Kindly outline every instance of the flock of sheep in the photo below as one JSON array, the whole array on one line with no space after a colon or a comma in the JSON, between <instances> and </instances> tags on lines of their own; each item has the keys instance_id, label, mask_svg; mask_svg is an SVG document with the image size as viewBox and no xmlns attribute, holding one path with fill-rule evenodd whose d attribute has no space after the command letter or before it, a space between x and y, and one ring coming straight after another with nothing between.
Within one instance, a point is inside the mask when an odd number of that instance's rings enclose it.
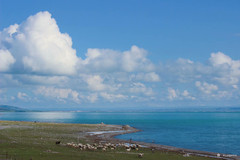
<instances>
[{"instance_id":1,"label":"flock of sheep","mask_svg":"<svg viewBox=\"0 0 240 160\"><path fill-rule=\"evenodd\" d=\"M133 144L117 143L119 144L106 143L102 144L102 143L97 144L95 143L91 145L92 144L85 144L79 143L77 144L72 142L70 143L65 144L70 147L79 148L81 150L93 150L91 151L98 150L106 151L109 150L114 150L118 147L121 147L126 149L126 151L131 152L129 151L134 150L138 151L141 146L138 144ZM139 158L143 157L143 153L139 153L138 156Z\"/></svg>"}]
</instances>

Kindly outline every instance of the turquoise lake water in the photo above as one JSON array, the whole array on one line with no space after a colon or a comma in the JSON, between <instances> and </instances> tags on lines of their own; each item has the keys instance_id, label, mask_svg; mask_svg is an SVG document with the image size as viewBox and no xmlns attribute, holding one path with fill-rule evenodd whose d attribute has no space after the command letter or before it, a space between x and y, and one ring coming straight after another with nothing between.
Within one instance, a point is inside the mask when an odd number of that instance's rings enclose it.
<instances>
[{"instance_id":1,"label":"turquoise lake water","mask_svg":"<svg viewBox=\"0 0 240 160\"><path fill-rule=\"evenodd\" d=\"M123 139L141 141L172 146L191 149L215 152L240 155L240 112L232 113L171 113L173 112L165 113L107 113L85 112L0 112L0 120L32 121L50 122L69 123L99 123L103 122L106 124L118 124L122 125L127 124L143 131L140 132L117 136L117 138Z\"/></svg>"}]
</instances>

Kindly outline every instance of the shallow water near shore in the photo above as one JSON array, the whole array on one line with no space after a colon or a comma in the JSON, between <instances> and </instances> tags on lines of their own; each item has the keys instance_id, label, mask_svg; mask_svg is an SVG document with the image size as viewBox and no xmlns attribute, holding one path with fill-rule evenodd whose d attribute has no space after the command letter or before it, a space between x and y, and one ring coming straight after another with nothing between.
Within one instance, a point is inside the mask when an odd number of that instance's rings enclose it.
<instances>
[{"instance_id":1,"label":"shallow water near shore","mask_svg":"<svg viewBox=\"0 0 240 160\"><path fill-rule=\"evenodd\" d=\"M48 122L67 123L88 123L92 124L104 122L106 124L116 124L123 125L127 124L143 131L130 134L120 135L117 138L129 140L130 139L137 141L141 141L184 148L206 151L240 155L240 112L234 113L183 113L163 112L157 113L127 113L83 112L0 112L0 120L30 121Z\"/></svg>"}]
</instances>

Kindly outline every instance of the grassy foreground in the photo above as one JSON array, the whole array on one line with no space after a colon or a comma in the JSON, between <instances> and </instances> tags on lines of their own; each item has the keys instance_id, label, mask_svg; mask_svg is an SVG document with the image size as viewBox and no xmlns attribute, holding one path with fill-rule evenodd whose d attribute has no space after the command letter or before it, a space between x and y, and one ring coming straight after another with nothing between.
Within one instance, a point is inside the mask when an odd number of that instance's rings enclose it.
<instances>
[{"instance_id":1,"label":"grassy foreground","mask_svg":"<svg viewBox=\"0 0 240 160\"><path fill-rule=\"evenodd\" d=\"M82 151L77 148L73 148L62 145L56 145L55 142L61 139L61 144L65 144L70 142L79 143L93 143L91 139L84 137L87 135L84 133L91 131L112 130L113 128L96 124L95 125L81 124L67 124L45 123L24 122L6 121L0 121L0 159L3 160L7 159L26 160L41 160L54 160L52 159L61 160L76 160L132 160L136 159L157 160L157 159L164 160L212 160L212 158L196 157L195 156L185 157L181 154L167 152L155 151L154 153L149 149L145 148L141 148L137 151L128 152L123 148L119 148L115 150L110 150L104 151L100 150L92 151ZM144 153L143 158L138 158L138 153Z\"/></svg>"}]
</instances>

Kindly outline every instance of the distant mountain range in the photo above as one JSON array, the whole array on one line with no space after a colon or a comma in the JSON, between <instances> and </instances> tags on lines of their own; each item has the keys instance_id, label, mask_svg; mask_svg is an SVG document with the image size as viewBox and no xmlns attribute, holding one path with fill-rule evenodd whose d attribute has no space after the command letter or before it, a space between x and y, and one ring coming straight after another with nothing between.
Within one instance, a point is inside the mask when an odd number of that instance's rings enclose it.
<instances>
[{"instance_id":1,"label":"distant mountain range","mask_svg":"<svg viewBox=\"0 0 240 160\"><path fill-rule=\"evenodd\" d=\"M24 112L31 111L26 109L25 109L13 106L5 105L0 105L0 112Z\"/></svg>"},{"instance_id":2,"label":"distant mountain range","mask_svg":"<svg viewBox=\"0 0 240 160\"><path fill-rule=\"evenodd\" d=\"M96 108L82 109L81 111L77 110L67 110L67 112L240 112L240 107L234 106L236 107L197 107L173 108L157 108L139 109L120 109L122 110L115 109L111 110L108 108L100 108L96 109ZM14 106L6 105L0 105L0 112L40 112L47 111L45 112L54 111L66 112L66 110L43 110L36 110L26 109Z\"/></svg>"}]
</instances>

